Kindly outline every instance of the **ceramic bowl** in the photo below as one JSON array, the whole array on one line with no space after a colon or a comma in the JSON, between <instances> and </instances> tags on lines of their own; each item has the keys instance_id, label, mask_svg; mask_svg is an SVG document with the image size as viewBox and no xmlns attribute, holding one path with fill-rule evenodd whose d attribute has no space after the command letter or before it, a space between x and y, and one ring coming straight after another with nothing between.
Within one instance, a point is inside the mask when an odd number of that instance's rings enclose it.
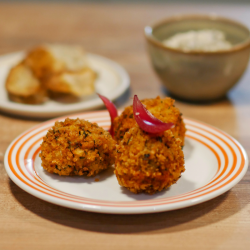
<instances>
[{"instance_id":1,"label":"ceramic bowl","mask_svg":"<svg viewBox=\"0 0 250 250\"><path fill-rule=\"evenodd\" d=\"M238 81L243 74L248 64L250 51L250 32L248 28L241 24L232 20L216 16L192 15L180 16L171 17L149 26L145 27L145 33L149 55L153 66L163 84L171 94L182 99L193 101L208 101L217 99L223 97ZM186 32L192 30L202 30L204 29L214 29L222 31L225 35L225 37L233 46L228 50L212 52L195 51L183 51L180 49L175 49L165 46L163 41L177 33Z\"/></svg>"}]
</instances>

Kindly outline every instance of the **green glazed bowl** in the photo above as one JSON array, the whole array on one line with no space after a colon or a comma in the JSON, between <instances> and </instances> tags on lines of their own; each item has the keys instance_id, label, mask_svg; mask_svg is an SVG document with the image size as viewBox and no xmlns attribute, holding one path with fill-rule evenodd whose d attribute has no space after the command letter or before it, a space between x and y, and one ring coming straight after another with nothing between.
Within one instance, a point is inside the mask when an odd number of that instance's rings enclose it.
<instances>
[{"instance_id":1,"label":"green glazed bowl","mask_svg":"<svg viewBox=\"0 0 250 250\"><path fill-rule=\"evenodd\" d=\"M246 69L249 60L250 48L250 31L244 25L228 19L215 16L192 15L186 16L177 16L166 19L150 26L145 27L145 33L149 55L153 66L156 72L164 85L170 93L179 98L191 101L211 101L222 97L235 85ZM202 30L204 29L215 29L223 32L226 38L233 46L228 50L212 52L204 52L200 51L196 52L184 51L167 47L161 42L177 33L193 30Z\"/></svg>"}]
</instances>

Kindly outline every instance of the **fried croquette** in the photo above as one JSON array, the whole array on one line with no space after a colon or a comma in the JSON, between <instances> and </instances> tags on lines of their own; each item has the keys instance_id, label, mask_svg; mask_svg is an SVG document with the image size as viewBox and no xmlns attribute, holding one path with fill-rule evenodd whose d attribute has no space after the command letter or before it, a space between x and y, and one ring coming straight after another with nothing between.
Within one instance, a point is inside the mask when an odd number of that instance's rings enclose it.
<instances>
[{"instance_id":1,"label":"fried croquette","mask_svg":"<svg viewBox=\"0 0 250 250\"><path fill-rule=\"evenodd\" d=\"M185 125L182 118L182 114L180 113L179 109L174 106L175 100L168 97L161 99L159 96L154 99L146 99L141 101L150 112L158 119L166 123L170 122L174 124L174 128L171 129L175 137L181 139L181 146L185 145L184 144L184 139L186 130ZM136 122L134 118L133 112L133 108L134 107L130 106L125 108L121 115L115 118L114 123L114 135L115 133L114 139L118 142L123 139L124 135L128 130L136 125Z\"/></svg>"},{"instance_id":2,"label":"fried croquette","mask_svg":"<svg viewBox=\"0 0 250 250\"><path fill-rule=\"evenodd\" d=\"M125 134L117 147L117 153L115 165L115 173L120 185L135 193L145 192L151 194L169 187L177 181L181 177L181 173L185 171L184 162L184 156L181 147L181 140L175 137L170 129L160 134L150 134L145 132L136 125L127 132Z\"/></svg>"},{"instance_id":3,"label":"fried croquette","mask_svg":"<svg viewBox=\"0 0 250 250\"><path fill-rule=\"evenodd\" d=\"M95 123L91 123L87 121L78 119L71 119L67 118L64 122L56 122L54 126L48 131L41 145L41 152L39 155L42 161L42 167L49 172L61 175L82 175L93 176L115 163L115 142L107 131L100 127Z\"/></svg>"}]
</instances>

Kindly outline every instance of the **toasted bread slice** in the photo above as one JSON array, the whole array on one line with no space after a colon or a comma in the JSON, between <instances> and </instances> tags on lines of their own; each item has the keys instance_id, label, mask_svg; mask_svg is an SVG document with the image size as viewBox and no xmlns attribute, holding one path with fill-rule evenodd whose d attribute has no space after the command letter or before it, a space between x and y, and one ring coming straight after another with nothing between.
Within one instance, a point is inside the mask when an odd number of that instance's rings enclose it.
<instances>
[{"instance_id":1,"label":"toasted bread slice","mask_svg":"<svg viewBox=\"0 0 250 250\"><path fill-rule=\"evenodd\" d=\"M44 45L34 49L28 53L27 58L26 56L25 62L32 70L37 77L41 79L45 79L50 76L56 74L61 73L64 71L78 71L82 69L87 66L86 56L82 48L78 46L54 45Z\"/></svg>"},{"instance_id":2,"label":"toasted bread slice","mask_svg":"<svg viewBox=\"0 0 250 250\"><path fill-rule=\"evenodd\" d=\"M46 92L42 87L40 80L37 79L34 75L30 68L26 66L24 62L22 62L17 65L13 67L10 71L6 81L6 85L5 85L9 95L9 98L13 101L21 103L36 104L44 102L46 99Z\"/></svg>"},{"instance_id":3,"label":"toasted bread slice","mask_svg":"<svg viewBox=\"0 0 250 250\"><path fill-rule=\"evenodd\" d=\"M55 93L59 93L70 94L79 97L93 94L95 91L94 82L96 77L96 73L91 69L90 68L86 68L82 70L77 72L65 72L53 76L48 79L44 83L45 88Z\"/></svg>"}]
</instances>

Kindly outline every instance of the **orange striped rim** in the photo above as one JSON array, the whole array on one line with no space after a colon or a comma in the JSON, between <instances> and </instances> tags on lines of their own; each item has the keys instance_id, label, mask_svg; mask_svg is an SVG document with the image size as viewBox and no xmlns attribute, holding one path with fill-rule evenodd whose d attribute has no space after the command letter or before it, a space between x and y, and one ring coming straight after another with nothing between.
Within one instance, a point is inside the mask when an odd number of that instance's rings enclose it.
<instances>
[{"instance_id":1,"label":"orange striped rim","mask_svg":"<svg viewBox=\"0 0 250 250\"><path fill-rule=\"evenodd\" d=\"M59 197L50 193L44 192L37 188L32 186L26 181L22 179L22 177L17 174L13 166L11 161L11 157L13 152L13 150L19 141L28 134L35 130L39 128L40 127L37 127L30 131L29 131L19 138L17 140L12 146L9 152L8 157L9 165L12 171L18 179L30 187L38 191L43 193L57 198L62 199L62 197ZM235 175L226 183L228 183L232 182L240 173L242 170L244 166L245 162L243 155L239 147L231 138L217 130L220 134L222 134L228 138L238 149L241 154L241 158L242 160L241 165L239 169ZM174 200L178 199L178 201L173 201L171 202L170 199L164 198L163 197L164 203L164 204L169 204L169 203L178 202L195 198L205 195L225 186L225 183L213 190L208 191L207 193L203 193L197 196L185 199L181 199L181 200L177 198ZM43 129L27 139L25 141L22 145L22 147L18 149L18 158L16 155L16 162L18 166L19 171L21 172L23 176L27 178L27 177L22 170L19 161L19 157L21 150L25 144L26 143L33 137L46 129ZM236 154L232 148L228 143L224 141L230 149L233 154L234 161L233 162L233 167L231 170L224 179L217 183L213 185L216 186L232 174L236 166ZM41 180L40 177L36 176L32 173L31 173L35 180L39 182L43 185L47 185L49 189L45 188L45 190L51 192L51 187L50 187ZM120 201L119 204L112 202L106 202L109 204L102 204L104 203L99 201L97 205L105 205L110 206L112 203L112 206L122 206L126 205L121 203ZM158 202L156 205L156 200L155 199L153 204L151 200L150 204L146 204L144 205L137 202L135 206L147 206L158 205ZM80 197L81 199L80 204L83 200L85 203L90 201L92 202L87 204L93 205L93 201L96 201L89 199L89 200ZM212 134L221 140L221 138L211 132L196 126L196 127L207 132ZM29 151L26 152L24 159L29 159L27 158L32 147L29 147ZM228 166L225 163L225 166L223 170L220 175L222 176ZM72 198L75 197L79 200L79 196L74 196L67 194L67 196ZM218 155L215 150L211 150L216 153L216 155L217 160L220 159ZM55 190L58 192L55 193L58 193L63 194L65 197L65 193ZM224 157L227 156L224 150L222 150ZM217 178L210 183L205 186L209 185L219 178L218 176ZM65 200L76 202L76 200L71 200L67 199ZM39 185L37 185L43 189L44 189L44 187ZM182 196L183 198L188 195L186 194ZM43 126L47 123L45 123L41 125ZM195 127L195 125L189 125L194 127ZM199 134L203 137L205 136L201 134ZM31 180L36 186L37 184L35 183ZM192 132L197 133L196 131L192 131ZM31 144L35 146L35 143ZM212 187L210 187L206 189L210 189ZM210 140L211 139L207 137L207 139L209 139ZM130 205L134 206L130 203L129 207ZM74 115L74 117L76 116L78 115ZM62 119L64 118L60 118L60 120ZM38 149L36 152L38 153ZM56 120L55 118L53 121ZM197 193L197 190L193 190L196 191ZM90 113L93 114L93 112ZM34 154L33 157L35 157ZM52 122L51 120L50 123ZM228 157L227 160L228 162ZM34 172L36 175L35 171ZM29 178L28 179L30 182ZM166 202L168 199L167 203Z\"/></svg>"},{"instance_id":2,"label":"orange striped rim","mask_svg":"<svg viewBox=\"0 0 250 250\"><path fill-rule=\"evenodd\" d=\"M41 183L45 185L50 188L49 189L45 188L44 188L40 185L38 185L40 187L50 192L53 191L54 195L51 194L41 190L39 191L41 192L48 195L52 196L56 198L63 199L63 200L76 202L75 200L71 200L66 198L57 196L57 194L62 193L61 194L64 196L72 198L76 197L78 201L78 203L80 203L84 202L84 203L92 206L94 201L96 206L97 205L104 205L108 204L109 207L110 202L101 201L103 202L101 203L98 202L98 200L89 199L78 197L80 196L75 196L59 191L60 192L58 193L57 190L54 189L50 190L51 187L46 184L43 182ZM21 170L22 174L30 181L35 185L37 185L37 184L25 175L23 171L22 172L20 165L18 167L19 171ZM126 204L129 202L122 203L124 202L119 202L119 204ZM134 201L136 207L139 205L135 202ZM36 154L38 154L39 150L36 150ZM31 188L35 188L33 186L29 185ZM34 154L32 158L35 158ZM123 205L117 205L120 206L125 206ZM85 203L87 202L92 202L90 203ZM151 203L147 205L152 205ZM170 199L168 198L168 200L172 200ZM96 204L97 201L98 203L99 204ZM116 202L115 205L116 206L117 206ZM42 138L38 139L41 140L41 139ZM41 180L39 177L38 178ZM131 203L130 204L133 206ZM104 203L106 204L103 204Z\"/></svg>"},{"instance_id":3,"label":"orange striped rim","mask_svg":"<svg viewBox=\"0 0 250 250\"><path fill-rule=\"evenodd\" d=\"M37 174L34 168L34 162L37 156L40 151L40 147L33 153L32 158L32 165L33 173L28 170L30 169L26 167L27 170L33 178L41 184L51 189L51 187L44 182ZM217 159L218 163L218 170L221 166L221 162L219 157L216 151L208 145L205 143L193 137L189 136L188 137L198 141L206 146L211 149L211 150L215 155ZM56 189L52 188L53 193L65 195L63 196L68 197L75 197L82 200L82 197L71 195L69 194ZM29 159L29 157L28 156L31 150L34 146L36 144L40 141L41 141L42 138L40 138L30 146L25 155L25 158L23 159ZM33 180L29 178L22 172L25 177L34 184L36 185L36 183L32 181ZM182 194L181 197L186 197L190 192L183 195ZM168 200L171 200L171 198L168 198ZM88 200L94 200L92 199L87 199ZM86 200L84 197L83 200ZM180 196L176 196L179 198ZM215 176L217 174L216 172ZM208 185L207 183L206 187ZM127 203L126 201L125 203ZM19 165L20 167L20 164Z\"/></svg>"},{"instance_id":4,"label":"orange striped rim","mask_svg":"<svg viewBox=\"0 0 250 250\"><path fill-rule=\"evenodd\" d=\"M211 182L206 185L203 187L198 189L197 188L195 193L197 193L201 188L203 191L205 186L206 187L209 185L214 182L222 176L225 172L227 168L226 167L228 164L228 159L227 155L225 151L219 144L207 137L195 131L189 129L189 131L196 133L204 137L214 143L222 152L225 158L225 166L223 170L219 176ZM221 163L220 164L220 159L216 151L211 147L207 144L204 143L204 142L193 137L192 138L193 139L194 139L205 145L207 147L213 152L217 159L218 163L218 169L216 174L215 173L215 177L220 169ZM36 179L35 175L31 175L42 184L46 185L49 189L51 187L47 185L40 179L41 178L37 175L36 174L37 178ZM27 159L27 155L28 155L30 151L36 143L34 143L34 144L30 146L26 153L26 156L24 160ZM194 191L186 193L186 195L180 195L182 196L181 197L189 195L194 193ZM33 154L33 161L35 156ZM37 140L37 141L41 140L41 138ZM179 198L181 196L176 196ZM191 136L187 136L189 137L191 138ZM35 170L33 170L34 172L35 174ZM209 188L211 188L210 186ZM66 194L65 192L64 194ZM70 197L72 197L71 195ZM39 179L41 180L38 180Z\"/></svg>"},{"instance_id":5,"label":"orange striped rim","mask_svg":"<svg viewBox=\"0 0 250 250\"><path fill-rule=\"evenodd\" d=\"M86 205L86 202L85 203ZM168 203L169 203L169 202L168 201Z\"/></svg>"},{"instance_id":6,"label":"orange striped rim","mask_svg":"<svg viewBox=\"0 0 250 250\"><path fill-rule=\"evenodd\" d=\"M55 189L51 189L51 187L42 181L42 180L35 172L34 168L33 167L33 172L36 174L32 174L29 169L30 168L26 168L27 170L33 178L41 184L46 186L48 188L44 188L48 191L52 191L57 194L62 194L67 197L74 197L82 200L82 198L78 196L76 196L70 195L64 192L59 191L61 190L55 191ZM218 162L218 167L219 165L217 172L219 171L221 163L220 164L220 159L216 151L211 147L207 144L199 140L192 137L194 139L205 145L207 147L214 153L216 157ZM38 140L31 145L28 149L25 154L24 161L28 159L28 156L31 150L38 141L41 141L42 138L39 138ZM21 150L26 143L37 134L37 133L27 139L20 147L19 150L20 150L17 154L16 160L19 159L19 155ZM215 144L220 148L224 155L226 159L226 165L229 163L227 163L228 161L227 156L225 152L222 147L220 147L217 143L210 139L211 138L205 137L209 140ZM32 183L36 185L36 183L34 182L29 178L25 175L20 166L20 164L17 160L17 163L19 171L24 175L26 179L29 179ZM185 196L190 195L190 191L189 193L186 193L186 195L182 195L181 197ZM48 129L49 128L46 128L40 131L41 132ZM32 157L34 161L35 156L33 155ZM223 173L225 172L226 168L225 166ZM176 199L180 197L181 196L177 196ZM219 177L214 180L214 181L218 179L220 176ZM37 150L37 154L39 151L40 150ZM206 185L206 186L210 184L210 183ZM195 131L191 131L194 132L195 134ZM38 186L42 187L39 185L38 185Z\"/></svg>"},{"instance_id":7,"label":"orange striped rim","mask_svg":"<svg viewBox=\"0 0 250 250\"><path fill-rule=\"evenodd\" d=\"M33 178L35 178L37 181L46 186L49 188L52 188L44 182L37 174L35 171L34 166L34 162L37 155L40 151L40 146L34 153L32 157L33 173L32 173L28 170L30 169L26 167L27 170ZM217 171L215 175L215 177L221 167L221 162L220 158L218 154L214 149L204 142L200 140L189 135L186 137L192 138L192 139L197 141L204 145L211 150L214 154L216 158L218 163L218 167ZM209 185L214 182L226 171L226 167L228 164L228 158L223 148L221 148L221 150L226 159L226 163L222 172L218 177L211 182L204 186L203 188ZM43 138L40 138L31 145L26 152L24 159L24 161L30 158L28 156L33 147ZM181 197L186 196L192 192L189 192L184 195L180 195L182 196ZM62 193L68 196L68 194L60 191L60 193ZM208 140L212 141L213 142L212 140L208 138ZM26 175L24 176L29 179L31 181ZM70 195L71 198L74 195ZM197 189L196 190L196 191L200 189L201 188ZM77 197L81 198L78 196L77 196ZM180 197L180 196L176 196L179 197Z\"/></svg>"}]
</instances>

